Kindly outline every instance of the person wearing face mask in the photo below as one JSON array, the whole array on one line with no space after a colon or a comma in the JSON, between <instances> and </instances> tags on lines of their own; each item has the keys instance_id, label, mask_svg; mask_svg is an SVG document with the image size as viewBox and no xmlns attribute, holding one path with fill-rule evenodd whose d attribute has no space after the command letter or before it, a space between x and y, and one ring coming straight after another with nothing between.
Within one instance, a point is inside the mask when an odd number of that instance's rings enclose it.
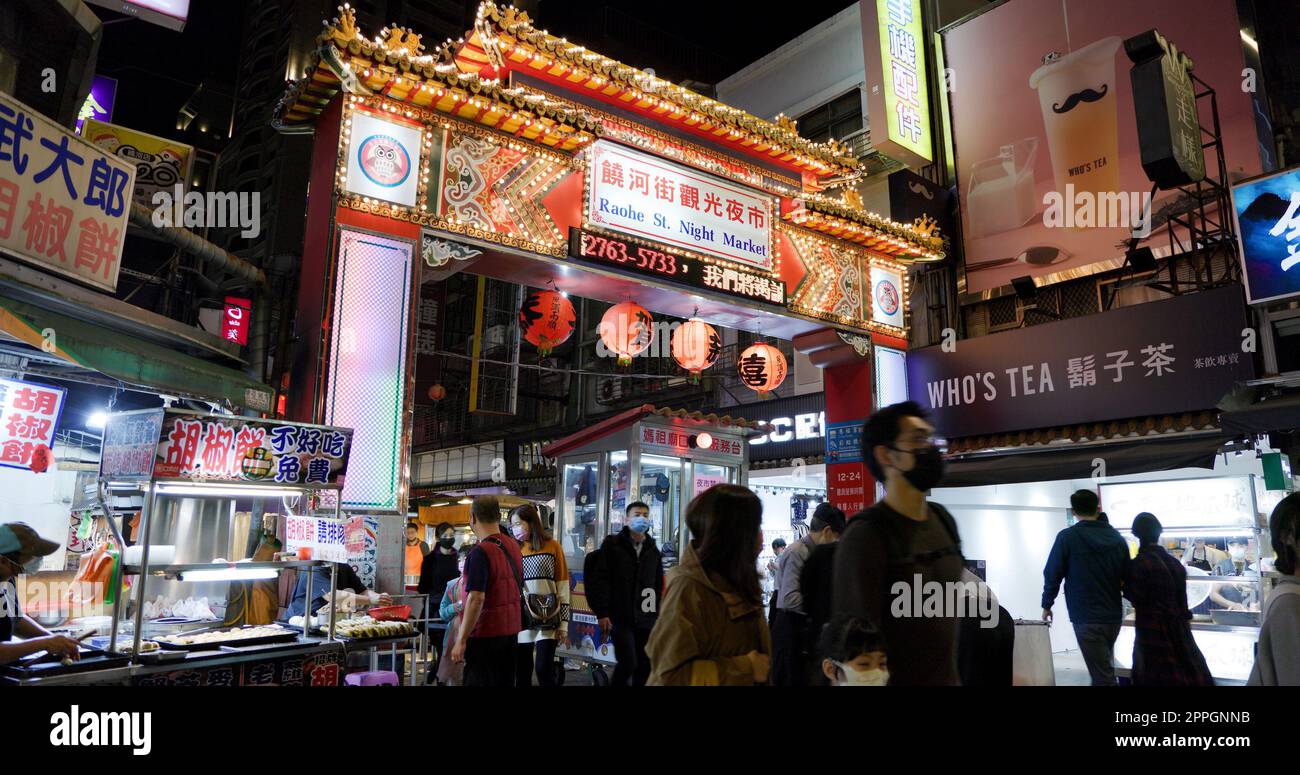
<instances>
[{"instance_id":1,"label":"person wearing face mask","mask_svg":"<svg viewBox=\"0 0 1300 775\"><path fill-rule=\"evenodd\" d=\"M1254 583L1235 584L1231 583L1218 583L1212 587L1209 602L1211 609L1245 611L1258 610L1258 585ZM1216 565L1212 572L1214 576L1239 577L1257 579L1259 575L1257 567L1253 567L1247 563L1247 545L1243 538L1230 538L1228 542L1228 555Z\"/></svg>"},{"instance_id":2,"label":"person wearing face mask","mask_svg":"<svg viewBox=\"0 0 1300 775\"><path fill-rule=\"evenodd\" d=\"M521 544L524 611L527 627L519 632L517 642L516 687L531 686L534 672L540 686L556 686L555 654L558 644L567 644L570 613L570 577L561 545L543 525L537 508L530 504L517 507L510 514L511 534Z\"/></svg>"},{"instance_id":3,"label":"person wearing face mask","mask_svg":"<svg viewBox=\"0 0 1300 775\"><path fill-rule=\"evenodd\" d=\"M462 574L448 582L438 608L439 617L448 623L435 671L439 684L458 686L463 684L464 664L442 658L456 639L458 634L465 602L465 594ZM458 571L463 573L466 558L470 551L468 547L463 547L454 554Z\"/></svg>"},{"instance_id":4,"label":"person wearing face mask","mask_svg":"<svg viewBox=\"0 0 1300 775\"><path fill-rule=\"evenodd\" d=\"M889 681L889 672L883 640L874 628L857 618L840 616L827 623L822 629L817 651L822 657L820 669L830 686L886 686Z\"/></svg>"},{"instance_id":5,"label":"person wearing face mask","mask_svg":"<svg viewBox=\"0 0 1300 775\"><path fill-rule=\"evenodd\" d=\"M804 568L814 549L835 544L844 530L845 518L843 511L829 503L821 503L816 509L809 526L809 533L797 541L781 555L778 566L778 583L779 595L775 620L772 625L773 654L772 684L776 686L807 686L806 652L809 646L809 613L802 582Z\"/></svg>"},{"instance_id":6,"label":"person wearing face mask","mask_svg":"<svg viewBox=\"0 0 1300 775\"><path fill-rule=\"evenodd\" d=\"M79 645L76 640L52 634L22 612L15 578L33 572L39 565L38 558L51 554L58 550L59 544L40 537L31 527L23 523L16 522L0 525L0 664L8 664L35 653L45 651L56 658L79 659Z\"/></svg>"},{"instance_id":7,"label":"person wearing face mask","mask_svg":"<svg viewBox=\"0 0 1300 775\"><path fill-rule=\"evenodd\" d=\"M943 447L920 405L910 401L883 407L866 420L863 432L863 452L866 465L875 479L884 483L886 497L850 519L834 556L832 615L854 616L874 626L891 646L890 683L900 685L958 685L957 646L959 619L956 610L944 610L937 616L895 604L894 591L900 583L910 596L917 581L927 586L933 581L945 588L960 581L964 567L955 520L945 507L927 500L926 493L941 482L944 471Z\"/></svg>"},{"instance_id":8,"label":"person wearing face mask","mask_svg":"<svg viewBox=\"0 0 1300 775\"><path fill-rule=\"evenodd\" d=\"M455 529L450 523L444 522L438 525L435 531L437 542L433 550L424 555L420 568L420 580L417 589L420 594L428 595L431 600L436 601L441 599L449 582L459 576Z\"/></svg>"},{"instance_id":9,"label":"person wearing face mask","mask_svg":"<svg viewBox=\"0 0 1300 775\"><path fill-rule=\"evenodd\" d=\"M1281 500L1274 509L1269 519L1270 538L1276 557L1274 568L1280 575L1265 601L1262 624L1256 652L1256 659L1247 682L1248 686L1300 686L1300 575L1300 506L1300 494L1291 494Z\"/></svg>"},{"instance_id":10,"label":"person wearing face mask","mask_svg":"<svg viewBox=\"0 0 1300 775\"><path fill-rule=\"evenodd\" d=\"M1043 620L1050 623L1053 618L1052 607L1064 581L1067 610L1093 686L1115 686L1116 680L1113 663L1114 644L1119 635L1123 614L1121 594L1122 582L1130 561L1128 544L1113 527L1099 521L1099 497L1092 490L1077 490L1071 497L1071 509L1078 522L1058 533L1043 572L1044 586L1042 597Z\"/></svg>"},{"instance_id":11,"label":"person wearing face mask","mask_svg":"<svg viewBox=\"0 0 1300 775\"><path fill-rule=\"evenodd\" d=\"M645 686L652 667L645 648L659 616L660 600L664 585L663 558L652 535L648 504L637 501L626 506L626 525L616 534L608 536L602 544L592 574L586 578L587 598L603 632L611 635L615 651L616 667L610 682L611 686Z\"/></svg>"}]
</instances>

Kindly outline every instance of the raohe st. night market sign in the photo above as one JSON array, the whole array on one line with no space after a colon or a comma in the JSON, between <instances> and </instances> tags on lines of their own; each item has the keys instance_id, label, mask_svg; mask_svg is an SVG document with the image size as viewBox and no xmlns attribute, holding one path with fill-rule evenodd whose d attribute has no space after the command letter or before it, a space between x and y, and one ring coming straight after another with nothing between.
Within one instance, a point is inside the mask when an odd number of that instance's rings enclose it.
<instances>
[{"instance_id":1,"label":"raohe st. night market sign","mask_svg":"<svg viewBox=\"0 0 1300 775\"><path fill-rule=\"evenodd\" d=\"M0 248L40 267L111 292L116 288L135 172L132 166L107 154L7 94L0 92Z\"/></svg>"},{"instance_id":2,"label":"raohe st. night market sign","mask_svg":"<svg viewBox=\"0 0 1300 775\"><path fill-rule=\"evenodd\" d=\"M657 157L637 152L609 141L596 141L589 150L587 191L587 225L743 264L769 273L773 268L772 230L773 198Z\"/></svg>"}]
</instances>

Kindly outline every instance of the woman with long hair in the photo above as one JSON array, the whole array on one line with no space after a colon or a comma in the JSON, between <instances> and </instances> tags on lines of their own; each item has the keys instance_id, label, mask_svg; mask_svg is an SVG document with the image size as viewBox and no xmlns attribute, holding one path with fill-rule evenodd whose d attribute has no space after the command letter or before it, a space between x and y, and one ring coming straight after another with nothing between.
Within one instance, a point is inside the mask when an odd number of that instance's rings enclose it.
<instances>
[{"instance_id":1,"label":"woman with long hair","mask_svg":"<svg viewBox=\"0 0 1300 775\"><path fill-rule=\"evenodd\" d=\"M1270 539L1276 556L1274 568L1281 576L1268 595L1263 607L1263 618L1254 665L1247 685L1284 686L1300 686L1300 493L1294 493L1282 499L1271 513L1269 521Z\"/></svg>"},{"instance_id":2,"label":"woman with long hair","mask_svg":"<svg viewBox=\"0 0 1300 775\"><path fill-rule=\"evenodd\" d=\"M746 488L722 483L706 490L688 505L686 520L693 533L692 549L669 575L663 609L646 648L652 666L648 685L749 685L767 683L771 644L763 610L761 586L756 561L762 546L762 502Z\"/></svg>"},{"instance_id":3,"label":"woman with long hair","mask_svg":"<svg viewBox=\"0 0 1300 775\"><path fill-rule=\"evenodd\" d=\"M523 562L523 603L525 627L518 635L516 674L516 686L531 686L534 671L541 686L556 686L555 653L559 642L567 642L570 608L570 587L569 574L562 547L545 527L536 506L527 504L514 508L509 517L511 534L520 542Z\"/></svg>"}]
</instances>

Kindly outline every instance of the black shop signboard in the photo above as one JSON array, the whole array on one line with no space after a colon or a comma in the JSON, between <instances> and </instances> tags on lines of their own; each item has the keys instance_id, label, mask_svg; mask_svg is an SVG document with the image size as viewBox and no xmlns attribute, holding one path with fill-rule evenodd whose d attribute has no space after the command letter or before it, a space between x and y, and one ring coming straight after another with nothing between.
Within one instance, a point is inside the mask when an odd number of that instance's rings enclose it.
<instances>
[{"instance_id":1,"label":"black shop signboard","mask_svg":"<svg viewBox=\"0 0 1300 775\"><path fill-rule=\"evenodd\" d=\"M950 438L1211 409L1240 381L1254 377L1253 353L1244 351L1247 320L1241 287L1235 285L1073 319L960 341L946 353L941 345L908 352L907 364L909 396L928 409L940 434Z\"/></svg>"}]
</instances>

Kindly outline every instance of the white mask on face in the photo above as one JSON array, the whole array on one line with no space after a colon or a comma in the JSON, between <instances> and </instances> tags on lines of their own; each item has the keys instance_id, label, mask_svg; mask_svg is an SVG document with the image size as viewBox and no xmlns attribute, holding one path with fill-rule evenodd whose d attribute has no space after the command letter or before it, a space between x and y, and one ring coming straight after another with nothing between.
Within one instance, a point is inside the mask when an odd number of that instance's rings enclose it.
<instances>
[{"instance_id":1,"label":"white mask on face","mask_svg":"<svg viewBox=\"0 0 1300 775\"><path fill-rule=\"evenodd\" d=\"M889 674L886 669L880 668L861 670L839 662L833 662L845 678L837 682L836 686L885 686L888 682Z\"/></svg>"},{"instance_id":2,"label":"white mask on face","mask_svg":"<svg viewBox=\"0 0 1300 775\"><path fill-rule=\"evenodd\" d=\"M1245 547L1239 546L1229 547L1229 554L1232 560L1237 561L1245 560L1246 551Z\"/></svg>"}]
</instances>

